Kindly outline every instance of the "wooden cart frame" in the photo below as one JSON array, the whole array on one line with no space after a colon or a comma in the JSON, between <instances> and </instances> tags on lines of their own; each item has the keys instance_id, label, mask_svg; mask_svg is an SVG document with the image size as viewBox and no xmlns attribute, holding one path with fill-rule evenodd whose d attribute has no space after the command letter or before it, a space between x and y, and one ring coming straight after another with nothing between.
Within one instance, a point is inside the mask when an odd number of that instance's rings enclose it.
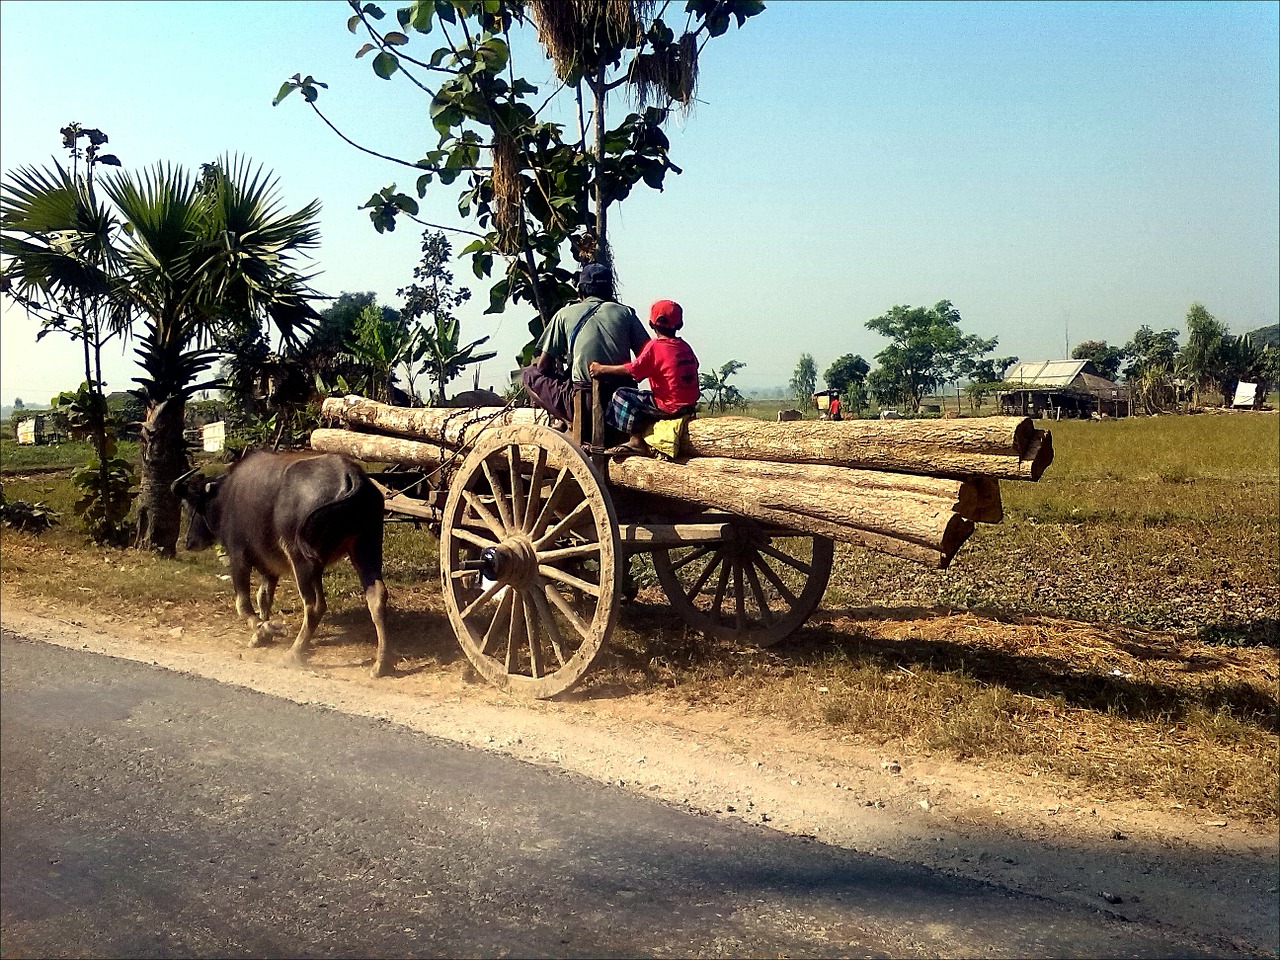
<instances>
[{"instance_id":1,"label":"wooden cart frame","mask_svg":"<svg viewBox=\"0 0 1280 960\"><path fill-rule=\"evenodd\" d=\"M649 553L659 583L672 606L687 624L704 633L764 645L775 643L797 630L819 606L831 573L834 544L828 538L763 524L753 519L617 487L607 481L605 430L598 390L576 394L574 420L567 434L545 425L511 425L486 428L451 465L431 473L399 468L377 475L390 517L425 523L439 538L442 590L447 613L461 647L478 672L493 684L516 695L547 699L572 688L592 666L615 626L632 555Z\"/></svg>"}]
</instances>

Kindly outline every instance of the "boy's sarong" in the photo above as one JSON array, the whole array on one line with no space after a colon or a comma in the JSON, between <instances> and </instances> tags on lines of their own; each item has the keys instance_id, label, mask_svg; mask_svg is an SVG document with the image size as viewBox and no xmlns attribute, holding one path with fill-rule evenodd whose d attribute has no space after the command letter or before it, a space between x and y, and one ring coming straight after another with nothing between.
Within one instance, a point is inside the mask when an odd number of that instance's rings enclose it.
<instances>
[{"instance_id":1,"label":"boy's sarong","mask_svg":"<svg viewBox=\"0 0 1280 960\"><path fill-rule=\"evenodd\" d=\"M692 405L674 412L664 411L654 403L652 392L630 387L619 387L613 395L606 410L605 419L608 424L621 431L630 434L642 432L645 427L657 421L678 418L690 415L696 408Z\"/></svg>"}]
</instances>

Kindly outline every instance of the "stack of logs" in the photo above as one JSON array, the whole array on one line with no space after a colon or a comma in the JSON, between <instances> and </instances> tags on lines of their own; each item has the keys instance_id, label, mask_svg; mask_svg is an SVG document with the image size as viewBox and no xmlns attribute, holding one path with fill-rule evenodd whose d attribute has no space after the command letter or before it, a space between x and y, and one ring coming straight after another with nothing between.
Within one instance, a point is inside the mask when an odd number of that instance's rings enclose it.
<instances>
[{"instance_id":1,"label":"stack of logs","mask_svg":"<svg viewBox=\"0 0 1280 960\"><path fill-rule=\"evenodd\" d=\"M1053 459L1051 435L1026 418L1004 417L946 420L867 420L774 422L738 417L690 420L677 461L632 457L607 461L608 479L613 485L668 497L869 548L944 569L978 523L998 523L1002 518L999 479L1037 480ZM394 462L436 469L492 426L545 422L545 415L531 409L490 409L400 408L349 395L324 401L323 417L344 423L348 429L319 429L312 434L312 448L371 461Z\"/></svg>"}]
</instances>

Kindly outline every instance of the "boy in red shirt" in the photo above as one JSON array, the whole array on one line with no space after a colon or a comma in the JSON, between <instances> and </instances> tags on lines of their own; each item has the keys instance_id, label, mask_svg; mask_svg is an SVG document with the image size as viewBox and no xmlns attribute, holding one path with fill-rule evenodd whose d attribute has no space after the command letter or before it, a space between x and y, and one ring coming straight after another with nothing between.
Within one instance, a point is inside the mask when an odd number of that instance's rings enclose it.
<instances>
[{"instance_id":1,"label":"boy in red shirt","mask_svg":"<svg viewBox=\"0 0 1280 960\"><path fill-rule=\"evenodd\" d=\"M646 455L651 452L643 436L647 428L658 420L682 417L694 414L700 394L697 359L689 345L676 335L683 325L682 307L671 300L658 300L651 306L649 323L656 336L647 342L633 361L621 364L590 363L589 370L592 377L627 375L639 381L648 379L651 390L625 387L617 388L605 413L606 423L632 436L627 443L608 452Z\"/></svg>"}]
</instances>

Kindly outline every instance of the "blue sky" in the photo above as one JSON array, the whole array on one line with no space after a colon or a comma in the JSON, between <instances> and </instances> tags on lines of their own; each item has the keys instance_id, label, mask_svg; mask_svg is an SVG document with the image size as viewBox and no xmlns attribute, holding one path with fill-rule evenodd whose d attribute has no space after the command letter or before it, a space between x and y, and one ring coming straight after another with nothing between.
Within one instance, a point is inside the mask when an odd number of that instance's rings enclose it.
<instances>
[{"instance_id":1,"label":"blue sky","mask_svg":"<svg viewBox=\"0 0 1280 960\"><path fill-rule=\"evenodd\" d=\"M773 0L764 14L706 46L696 110L670 127L673 161L686 170L660 194L640 189L610 216L623 299L642 311L657 297L677 299L686 307L686 334L706 367L741 359L743 386L785 384L801 352L813 353L820 370L844 352L873 357L886 343L864 325L896 304L928 305L946 297L960 309L964 331L999 338L998 354L1045 359L1088 337L1123 344L1140 324L1182 329L1187 307L1198 300L1237 333L1280 320L1280 5L1273 3L1023 4L806 2ZM372 290L391 306L419 257L420 228L407 222L393 235L378 235L358 206L382 185L411 183L405 172L344 145L295 97L272 109L279 83L299 70L331 84L320 103L339 126L361 143L412 159L436 144L421 96L402 82L380 80L353 54L361 41L347 32L344 2L0 2L0 168L47 163L59 150L58 128L71 120L103 129L126 167L171 161L194 167L227 151L241 152L276 172L290 207L321 199L323 244L316 257L321 291ZM53 337L35 344L35 324L8 307L0 324L0 399L41 402L81 380L77 350ZM483 384L501 382L525 336L526 308L484 317L487 285L475 283L475 301L461 311L465 337L489 336L501 355L482 368ZM550 91L551 69L530 40L516 47L516 69ZM427 219L458 225L453 188L434 187L423 210ZM109 389L128 389L133 363L116 349L108 365ZM469 264L458 263L455 275L471 282ZM434 49L434 34L409 49Z\"/></svg>"}]
</instances>

